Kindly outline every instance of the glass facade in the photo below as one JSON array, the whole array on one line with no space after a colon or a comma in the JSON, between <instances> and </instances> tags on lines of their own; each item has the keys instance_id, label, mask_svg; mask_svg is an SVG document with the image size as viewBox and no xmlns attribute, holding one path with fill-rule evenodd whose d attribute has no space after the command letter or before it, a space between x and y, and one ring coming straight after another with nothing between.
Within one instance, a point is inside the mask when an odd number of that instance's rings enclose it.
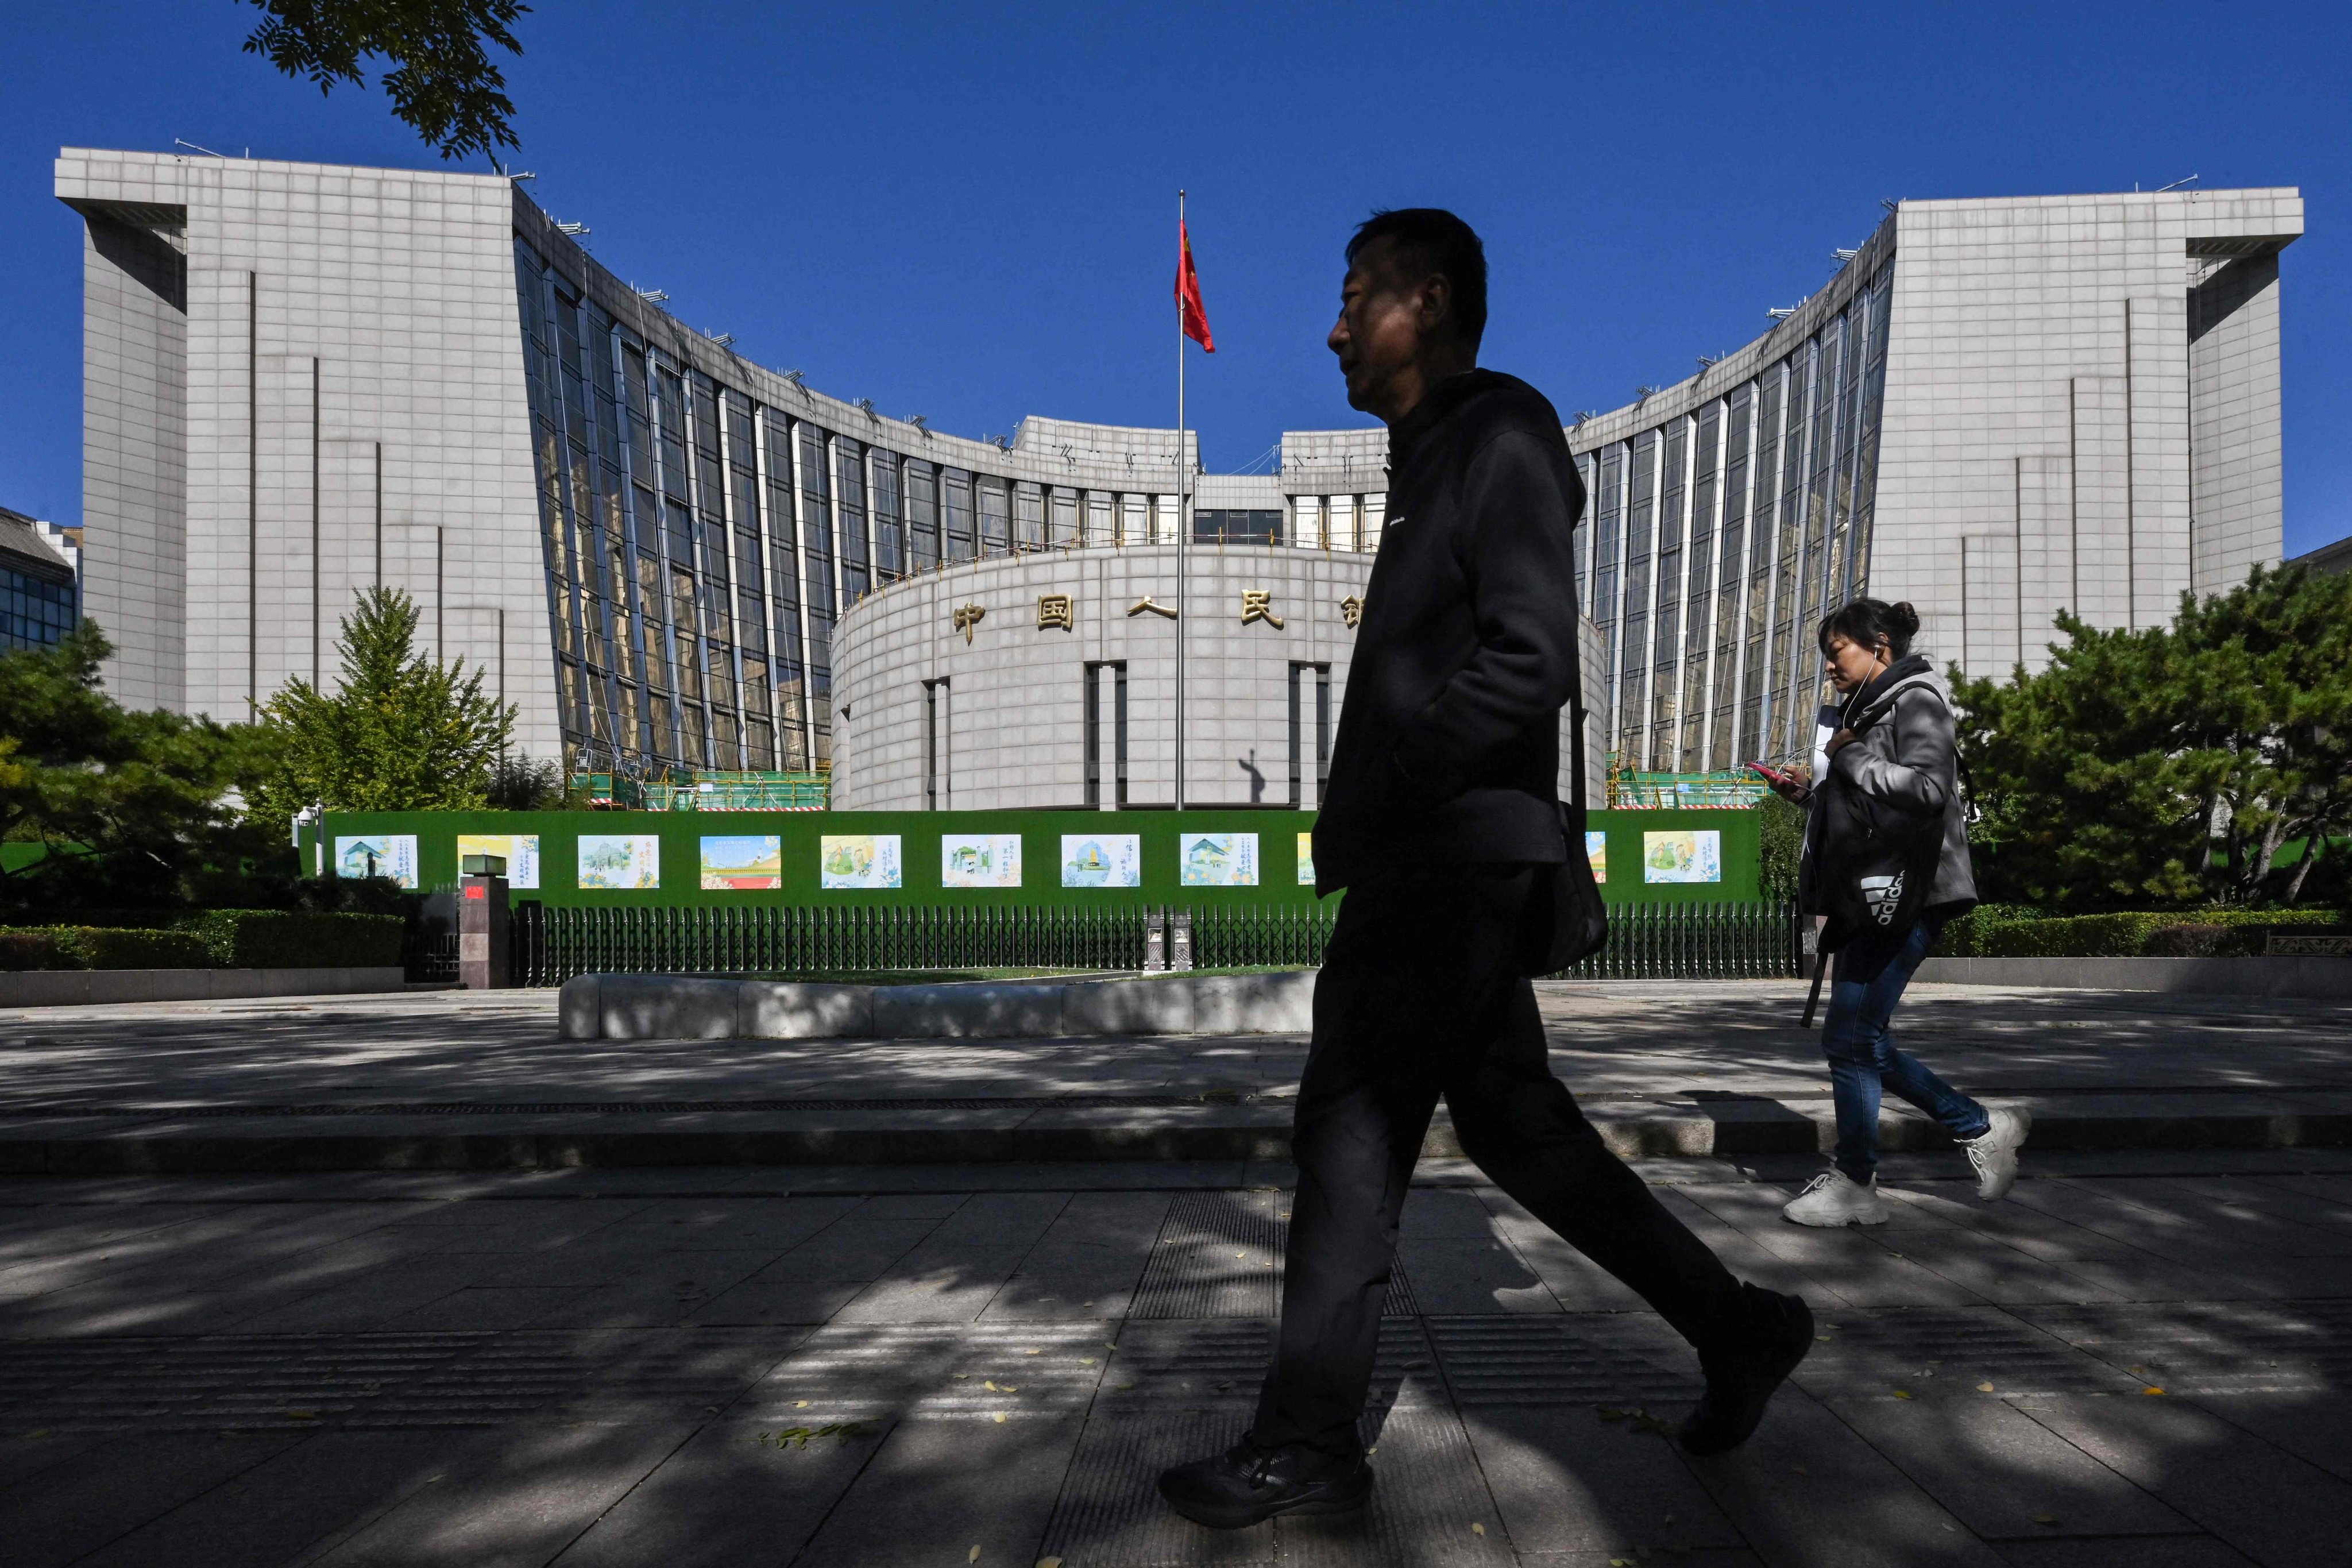
<instances>
[{"instance_id":1,"label":"glass facade","mask_svg":"<svg viewBox=\"0 0 2352 1568\"><path fill-rule=\"evenodd\" d=\"M945 463L925 431L853 411L833 428L697 365L596 306L576 257L517 234L517 282L555 675L567 766L582 769L826 769L832 761L834 627L849 605L898 580L964 562L1036 550L1174 542L1177 498L1148 489L1084 488ZM1369 549L1376 545L1381 496L1296 499L1318 519L1308 547ZM1281 510L1194 510L1196 539L1278 545L1287 531Z\"/></svg>"},{"instance_id":2,"label":"glass facade","mask_svg":"<svg viewBox=\"0 0 2352 1568\"><path fill-rule=\"evenodd\" d=\"M1833 605L1866 590L1892 289L1891 261L1861 285L1810 334L1750 375L1626 436L1577 451L1591 502L1578 560L1580 597L1603 635L1611 708L1604 720L1609 748L1622 767L1686 772L1734 767L1752 758L1791 758L1809 751L1821 680L1811 630Z\"/></svg>"},{"instance_id":3,"label":"glass facade","mask_svg":"<svg viewBox=\"0 0 2352 1568\"><path fill-rule=\"evenodd\" d=\"M21 569L5 557L0 557L0 649L32 649L56 646L76 624L77 592L74 584L48 574Z\"/></svg>"}]
</instances>

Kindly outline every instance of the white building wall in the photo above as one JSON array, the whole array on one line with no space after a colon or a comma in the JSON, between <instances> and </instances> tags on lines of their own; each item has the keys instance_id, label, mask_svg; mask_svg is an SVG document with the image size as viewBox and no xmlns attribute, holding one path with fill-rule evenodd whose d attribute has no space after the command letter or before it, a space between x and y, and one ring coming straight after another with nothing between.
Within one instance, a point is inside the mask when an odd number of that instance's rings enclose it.
<instances>
[{"instance_id":1,"label":"white building wall","mask_svg":"<svg viewBox=\"0 0 2352 1568\"><path fill-rule=\"evenodd\" d=\"M185 616L177 627L163 605L146 688L158 704L240 720L289 679L335 678L332 640L358 587L374 582L407 589L418 602L425 647L485 667L523 710L517 739L525 752L553 757L558 750L541 551L537 536L512 259L514 195L505 179L488 176L66 149L56 163L57 195L85 210L180 209L188 271L179 521L169 496L138 512L119 503L88 517L94 580L126 607L136 587L128 563L150 551L167 563L175 530L184 541ZM89 340L131 333L136 311L115 304L121 290L88 289ZM121 456L107 447L97 426L85 486L95 496L121 486ZM173 690L171 644L184 650L185 679Z\"/></svg>"},{"instance_id":2,"label":"white building wall","mask_svg":"<svg viewBox=\"0 0 2352 1568\"><path fill-rule=\"evenodd\" d=\"M1159 547L1045 554L981 563L897 584L866 599L844 616L835 640L835 758L831 799L837 809L922 809L926 804L926 683L946 682L938 804L941 809L1076 808L1085 805L1084 700L1088 662L1127 662L1129 806L1163 807L1173 805L1175 623L1150 612L1129 613L1142 600L1179 604L1175 550ZM1355 633L1346 625L1341 601L1363 595L1373 563L1370 555L1234 545L1190 551L1186 594L1186 805L1195 807L1284 805L1290 798L1290 666L1330 666L1330 734L1335 740ZM1302 805L1315 804L1314 686L1310 673L1302 689L1299 759ZM1103 804L1115 800L1111 679L1103 679ZM1039 626L1039 596L1067 594L1074 603L1075 630ZM1243 619L1244 591L1264 590L1281 626ZM1598 689L1598 634L1584 623L1588 702ZM1598 803L1603 759L1589 747L1588 787ZM969 605L984 611L966 639L955 614ZM1561 791L1570 790L1564 712Z\"/></svg>"},{"instance_id":3,"label":"white building wall","mask_svg":"<svg viewBox=\"0 0 2352 1568\"><path fill-rule=\"evenodd\" d=\"M2281 419L2279 258L2268 256L2192 258L2188 321L2191 419L2189 432L2194 584L2200 593L2219 592L2242 581L2252 565L2277 561L2284 504Z\"/></svg>"},{"instance_id":4,"label":"white building wall","mask_svg":"<svg viewBox=\"0 0 2352 1568\"><path fill-rule=\"evenodd\" d=\"M2149 626L2169 620L2181 590L2226 588L2255 562L2278 559L2284 525L2275 472L2277 377L2274 250L2302 232L2302 199L2291 189L1902 203L1896 216L1895 294L1870 592L1921 610L1923 647L1982 673L2045 664L2055 611L2069 607L2102 626ZM2192 353L2189 292L2198 252L2217 247L2253 250L2269 267L2261 287Z\"/></svg>"},{"instance_id":5,"label":"white building wall","mask_svg":"<svg viewBox=\"0 0 2352 1568\"><path fill-rule=\"evenodd\" d=\"M116 648L100 670L110 694L131 707L180 709L185 694L186 562L187 273L179 230L152 221L175 214L132 213L150 222L133 223L110 210L88 213L84 238L84 527L94 545L83 582L83 607Z\"/></svg>"}]
</instances>

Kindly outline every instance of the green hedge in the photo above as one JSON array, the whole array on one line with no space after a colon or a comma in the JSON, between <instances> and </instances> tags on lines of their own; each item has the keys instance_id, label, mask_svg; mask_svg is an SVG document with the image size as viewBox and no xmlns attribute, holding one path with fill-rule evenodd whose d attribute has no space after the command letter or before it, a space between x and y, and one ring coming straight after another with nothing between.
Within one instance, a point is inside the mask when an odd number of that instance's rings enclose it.
<instances>
[{"instance_id":1,"label":"green hedge","mask_svg":"<svg viewBox=\"0 0 2352 1568\"><path fill-rule=\"evenodd\" d=\"M57 935L53 930L0 930L0 971L15 972L49 970L74 966L60 963Z\"/></svg>"},{"instance_id":2,"label":"green hedge","mask_svg":"<svg viewBox=\"0 0 2352 1568\"><path fill-rule=\"evenodd\" d=\"M201 937L184 931L78 926L49 927L0 931L0 966L14 970L50 969L100 970L205 967L207 948Z\"/></svg>"},{"instance_id":3,"label":"green hedge","mask_svg":"<svg viewBox=\"0 0 2352 1568\"><path fill-rule=\"evenodd\" d=\"M393 967L401 964L405 921L397 915L232 910L209 911L188 921L190 932L208 950L212 964L223 968Z\"/></svg>"},{"instance_id":4,"label":"green hedge","mask_svg":"<svg viewBox=\"0 0 2352 1568\"><path fill-rule=\"evenodd\" d=\"M2276 928L2337 925L2345 919L2336 910L2212 908L2157 912L2142 911L2051 918L2018 906L1986 905L1947 928L1937 951L1952 956L2024 957L2236 956L2262 953L2270 932Z\"/></svg>"}]
</instances>

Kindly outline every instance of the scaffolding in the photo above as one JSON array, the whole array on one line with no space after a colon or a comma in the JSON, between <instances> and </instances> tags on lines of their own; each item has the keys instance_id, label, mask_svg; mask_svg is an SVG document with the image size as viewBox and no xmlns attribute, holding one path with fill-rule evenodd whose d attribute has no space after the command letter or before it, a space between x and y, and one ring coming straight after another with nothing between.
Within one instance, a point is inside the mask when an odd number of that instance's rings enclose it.
<instances>
[{"instance_id":1,"label":"scaffolding","mask_svg":"<svg viewBox=\"0 0 2352 1568\"><path fill-rule=\"evenodd\" d=\"M678 773L643 781L622 774L593 773L572 774L572 795L590 808L664 811L823 811L829 807L829 773L707 771Z\"/></svg>"},{"instance_id":2,"label":"scaffolding","mask_svg":"<svg viewBox=\"0 0 2352 1568\"><path fill-rule=\"evenodd\" d=\"M1746 770L1693 773L1638 771L1623 766L1612 752L1606 776L1606 805L1612 809L1751 809L1759 804L1769 790L1760 777Z\"/></svg>"}]
</instances>

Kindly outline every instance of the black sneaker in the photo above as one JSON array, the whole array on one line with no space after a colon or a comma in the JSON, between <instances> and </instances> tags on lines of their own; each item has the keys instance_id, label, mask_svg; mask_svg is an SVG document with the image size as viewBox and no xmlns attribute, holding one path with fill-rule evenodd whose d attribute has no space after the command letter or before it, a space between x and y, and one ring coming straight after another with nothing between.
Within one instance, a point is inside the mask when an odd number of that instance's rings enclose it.
<instances>
[{"instance_id":1,"label":"black sneaker","mask_svg":"<svg viewBox=\"0 0 2352 1568\"><path fill-rule=\"evenodd\" d=\"M1814 1341L1813 1321L1809 1307L1800 1297L1767 1291L1750 1283L1743 1285L1750 1318L1743 1340L1735 1349L1700 1355L1706 1385L1698 1407L1677 1433L1681 1447L1696 1455L1721 1454L1748 1440L1759 1423L1771 1395L1810 1351Z\"/></svg>"},{"instance_id":2,"label":"black sneaker","mask_svg":"<svg viewBox=\"0 0 2352 1568\"><path fill-rule=\"evenodd\" d=\"M1218 1529L1242 1529L1279 1514L1314 1515L1345 1513L1361 1508L1371 1491L1372 1472L1363 1457L1344 1460L1303 1447L1267 1448L1248 1436L1223 1455L1168 1468L1160 1478L1160 1492L1178 1513L1198 1523Z\"/></svg>"}]
</instances>

